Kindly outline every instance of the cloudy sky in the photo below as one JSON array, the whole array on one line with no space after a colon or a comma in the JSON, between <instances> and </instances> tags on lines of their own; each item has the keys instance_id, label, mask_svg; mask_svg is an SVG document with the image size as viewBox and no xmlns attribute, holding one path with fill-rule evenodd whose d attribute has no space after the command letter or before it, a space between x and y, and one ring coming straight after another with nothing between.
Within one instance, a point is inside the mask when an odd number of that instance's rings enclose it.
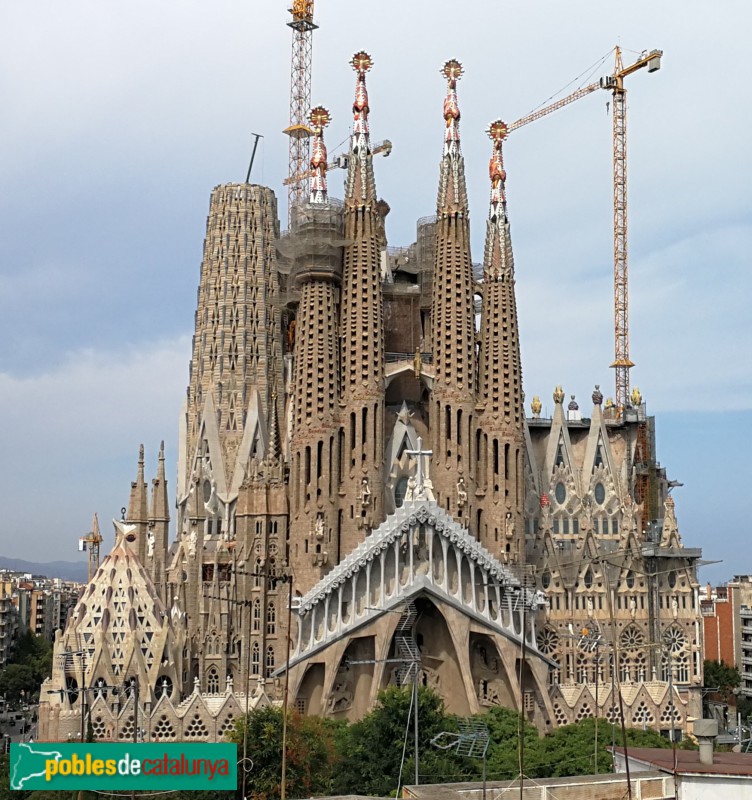
<instances>
[{"instance_id":1,"label":"cloudy sky","mask_svg":"<svg viewBox=\"0 0 752 800\"><path fill-rule=\"evenodd\" d=\"M290 38L286 0L37 0L0 3L0 335L0 407L2 415L0 554L38 560L75 559L77 537L89 530L92 514L110 520L127 501L140 441L153 471L160 439L165 439L173 475L178 413L186 384L192 321L209 192L217 184L245 179L253 131L263 135L252 178L280 190L286 171ZM748 514L739 514L752 474L747 455L752 449L751 326L749 316L752 221L748 185L752 169L747 53L752 11L747 2L652 1L549 0L408 0L316 0L313 100L330 108L329 154L347 137L354 80L347 61L358 48L370 51L375 63L369 82L373 138L393 140L393 154L377 161L377 185L393 209L387 222L390 245L411 243L417 218L433 212L442 135L440 65L451 56L462 60L466 73L459 86L475 260L480 260L487 202L488 122L500 116L511 123L556 94L610 72L615 43L630 63L643 49L664 49L663 69L652 75L643 70L627 79L629 106L630 290L632 375L657 418L659 458L685 486L675 492L684 541L725 562L705 568L703 578L715 581L752 568ZM587 407L594 382L610 394L613 380L611 129L607 92L598 92L510 136L506 153L527 396L540 395L546 405L557 382ZM341 173L330 178L331 194L341 195Z\"/></svg>"}]
</instances>

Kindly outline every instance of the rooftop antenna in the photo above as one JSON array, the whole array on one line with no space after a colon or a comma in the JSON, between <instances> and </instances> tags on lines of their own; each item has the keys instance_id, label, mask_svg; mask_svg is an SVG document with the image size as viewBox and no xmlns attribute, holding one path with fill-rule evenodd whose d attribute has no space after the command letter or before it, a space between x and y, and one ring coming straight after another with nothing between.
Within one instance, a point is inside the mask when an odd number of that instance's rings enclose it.
<instances>
[{"instance_id":1,"label":"rooftop antenna","mask_svg":"<svg viewBox=\"0 0 752 800\"><path fill-rule=\"evenodd\" d=\"M245 181L246 184L250 183L250 178L253 165L257 149L258 143L260 138L263 138L263 135L255 133L251 133L252 136L255 137L248 169Z\"/></svg>"}]
</instances>

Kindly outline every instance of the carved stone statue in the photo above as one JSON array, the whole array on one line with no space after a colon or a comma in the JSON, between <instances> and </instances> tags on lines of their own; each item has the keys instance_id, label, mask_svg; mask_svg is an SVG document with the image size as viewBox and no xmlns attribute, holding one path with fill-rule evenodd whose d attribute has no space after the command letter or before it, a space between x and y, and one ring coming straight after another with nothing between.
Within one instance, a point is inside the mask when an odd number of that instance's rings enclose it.
<instances>
[{"instance_id":1,"label":"carved stone statue","mask_svg":"<svg viewBox=\"0 0 752 800\"><path fill-rule=\"evenodd\" d=\"M197 532L195 528L193 528L189 536L189 555L192 559L196 557L197 545Z\"/></svg>"},{"instance_id":2,"label":"carved stone statue","mask_svg":"<svg viewBox=\"0 0 752 800\"><path fill-rule=\"evenodd\" d=\"M314 532L316 540L320 542L324 540L324 518L322 514L318 514L316 518Z\"/></svg>"},{"instance_id":3,"label":"carved stone statue","mask_svg":"<svg viewBox=\"0 0 752 800\"><path fill-rule=\"evenodd\" d=\"M371 505L371 492L369 482L367 477L364 477L361 482L360 503L363 510L369 509Z\"/></svg>"},{"instance_id":4,"label":"carved stone statue","mask_svg":"<svg viewBox=\"0 0 752 800\"><path fill-rule=\"evenodd\" d=\"M458 510L462 513L466 506L468 498L465 482L463 477L461 476L458 481L456 489L457 491L457 504Z\"/></svg>"},{"instance_id":5,"label":"carved stone statue","mask_svg":"<svg viewBox=\"0 0 752 800\"><path fill-rule=\"evenodd\" d=\"M147 557L152 558L154 554L155 538L153 531L149 530L147 534Z\"/></svg>"},{"instance_id":6,"label":"carved stone statue","mask_svg":"<svg viewBox=\"0 0 752 800\"><path fill-rule=\"evenodd\" d=\"M352 706L353 698L353 693L349 685L347 678L343 678L338 677L328 701L328 705L329 711L334 713L344 711Z\"/></svg>"},{"instance_id":7,"label":"carved stone statue","mask_svg":"<svg viewBox=\"0 0 752 800\"><path fill-rule=\"evenodd\" d=\"M631 496L627 495L622 508L623 517L622 518L622 527L624 531L628 533L636 531L635 511L636 512L635 504Z\"/></svg>"}]
</instances>

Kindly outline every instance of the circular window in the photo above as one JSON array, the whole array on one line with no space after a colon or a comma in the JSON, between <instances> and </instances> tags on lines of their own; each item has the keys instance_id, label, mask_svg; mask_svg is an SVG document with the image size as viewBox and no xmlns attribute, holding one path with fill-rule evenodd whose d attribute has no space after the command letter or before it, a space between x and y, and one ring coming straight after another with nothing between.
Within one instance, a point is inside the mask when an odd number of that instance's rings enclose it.
<instances>
[{"instance_id":1,"label":"circular window","mask_svg":"<svg viewBox=\"0 0 752 800\"><path fill-rule=\"evenodd\" d=\"M204 480L203 485L203 498L205 503L209 501L211 497L212 488L211 490L211 484L209 480Z\"/></svg>"},{"instance_id":2,"label":"circular window","mask_svg":"<svg viewBox=\"0 0 752 800\"><path fill-rule=\"evenodd\" d=\"M627 574L626 579L626 583L627 587L631 589L634 587L635 583L635 577L633 572L629 571Z\"/></svg>"},{"instance_id":3,"label":"circular window","mask_svg":"<svg viewBox=\"0 0 752 800\"><path fill-rule=\"evenodd\" d=\"M541 575L541 584L544 590L550 587L551 581L551 576L550 572L546 571Z\"/></svg>"},{"instance_id":4,"label":"circular window","mask_svg":"<svg viewBox=\"0 0 752 800\"><path fill-rule=\"evenodd\" d=\"M558 636L556 632L549 628L547 628L537 634L537 642L539 650L546 655L550 655L554 653L558 645Z\"/></svg>"},{"instance_id":5,"label":"circular window","mask_svg":"<svg viewBox=\"0 0 752 800\"><path fill-rule=\"evenodd\" d=\"M594 496L597 504L602 505L605 501L605 488L602 483L598 483L595 487L594 492Z\"/></svg>"},{"instance_id":6,"label":"circular window","mask_svg":"<svg viewBox=\"0 0 752 800\"><path fill-rule=\"evenodd\" d=\"M672 571L668 573L668 583L671 588L675 588L677 581L677 577L676 572Z\"/></svg>"},{"instance_id":7,"label":"circular window","mask_svg":"<svg viewBox=\"0 0 752 800\"><path fill-rule=\"evenodd\" d=\"M558 504L561 505L565 503L566 497L566 488L563 483L559 482L555 488L555 497Z\"/></svg>"},{"instance_id":8,"label":"circular window","mask_svg":"<svg viewBox=\"0 0 752 800\"><path fill-rule=\"evenodd\" d=\"M677 653L685 649L686 645L686 638L680 629L673 627L665 632L663 638L664 645L673 653Z\"/></svg>"}]
</instances>

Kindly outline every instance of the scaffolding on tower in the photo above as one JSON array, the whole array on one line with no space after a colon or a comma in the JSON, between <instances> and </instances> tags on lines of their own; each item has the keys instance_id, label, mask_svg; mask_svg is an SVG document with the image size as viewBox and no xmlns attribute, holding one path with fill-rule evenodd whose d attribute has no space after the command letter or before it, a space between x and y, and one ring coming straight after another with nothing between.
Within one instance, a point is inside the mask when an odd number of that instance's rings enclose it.
<instances>
[{"instance_id":1,"label":"scaffolding on tower","mask_svg":"<svg viewBox=\"0 0 752 800\"><path fill-rule=\"evenodd\" d=\"M287 23L293 32L291 68L290 117L289 126L283 131L289 136L289 153L288 178L294 178L308 169L310 156L310 137L313 133L308 121L311 99L312 41L312 33L318 26L313 22L314 0L293 0L292 6L289 10L293 19ZM293 207L308 200L306 182L290 181L288 185L288 226L291 222Z\"/></svg>"}]
</instances>

